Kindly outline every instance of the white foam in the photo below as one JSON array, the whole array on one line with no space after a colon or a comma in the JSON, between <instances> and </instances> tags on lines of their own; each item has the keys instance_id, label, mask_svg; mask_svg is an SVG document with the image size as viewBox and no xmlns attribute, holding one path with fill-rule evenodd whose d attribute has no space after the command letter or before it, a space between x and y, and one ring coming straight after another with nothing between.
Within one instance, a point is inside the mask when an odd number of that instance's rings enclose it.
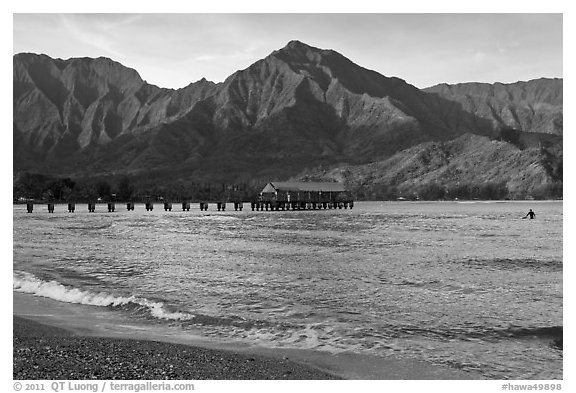
<instances>
[{"instance_id":1,"label":"white foam","mask_svg":"<svg viewBox=\"0 0 576 393\"><path fill-rule=\"evenodd\" d=\"M203 220L224 221L236 221L240 219L239 217L231 216L232 215L216 214L207 214L205 215L199 216L198 218Z\"/></svg>"},{"instance_id":2,"label":"white foam","mask_svg":"<svg viewBox=\"0 0 576 393\"><path fill-rule=\"evenodd\" d=\"M112 306L119 306L126 305L130 303L145 307L153 317L160 319L185 321L194 318L192 314L180 312L171 312L166 309L163 303L148 300L144 298L117 296L104 292L97 293L74 288L67 287L56 281L45 281L38 278L32 274L26 272L14 271L13 278L13 290L19 292L25 293L48 298L63 302L103 307Z\"/></svg>"}]
</instances>

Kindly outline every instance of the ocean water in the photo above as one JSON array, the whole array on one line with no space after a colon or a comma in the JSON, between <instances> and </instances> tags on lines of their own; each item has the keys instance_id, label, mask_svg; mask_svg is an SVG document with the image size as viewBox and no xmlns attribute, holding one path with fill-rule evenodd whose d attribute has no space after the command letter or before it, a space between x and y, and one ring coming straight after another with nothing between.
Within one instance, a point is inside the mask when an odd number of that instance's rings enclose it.
<instances>
[{"instance_id":1,"label":"ocean water","mask_svg":"<svg viewBox=\"0 0 576 393\"><path fill-rule=\"evenodd\" d=\"M562 379L562 351L551 343L563 331L562 273L562 202L358 202L352 210L261 212L200 210L165 212L159 203L151 213L138 204L132 213L119 204L115 213L109 213L103 204L90 214L85 205L76 205L76 213L67 213L65 205L57 205L55 214L47 214L46 206L36 205L34 213L27 215L25 206L13 206L13 290L63 302L83 304L118 311L135 320L183 330L193 329L208 337L267 347L315 349L332 353L345 352L416 359L481 374L486 379ZM522 219L530 207L537 213L536 220Z\"/></svg>"}]
</instances>

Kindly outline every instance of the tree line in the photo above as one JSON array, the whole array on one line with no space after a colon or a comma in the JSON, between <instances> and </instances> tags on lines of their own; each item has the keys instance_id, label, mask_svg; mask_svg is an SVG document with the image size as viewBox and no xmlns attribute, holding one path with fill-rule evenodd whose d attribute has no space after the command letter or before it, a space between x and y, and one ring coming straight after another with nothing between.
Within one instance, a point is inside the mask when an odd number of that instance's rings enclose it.
<instances>
[{"instance_id":1,"label":"tree line","mask_svg":"<svg viewBox=\"0 0 576 393\"><path fill-rule=\"evenodd\" d=\"M563 199L563 185L562 181L555 181L553 182L539 186L530 191L517 191L513 192L509 190L505 182L488 182L484 183L464 182L451 185L444 185L440 183L433 182L416 185L412 187L400 189L396 185L378 184L364 185L356 188L353 192L354 200L396 200L400 199L415 200L511 200L538 199L538 200L551 199Z\"/></svg>"},{"instance_id":2,"label":"tree line","mask_svg":"<svg viewBox=\"0 0 576 393\"><path fill-rule=\"evenodd\" d=\"M63 178L41 174L22 172L15 176L13 180L13 197L16 202L30 200L41 201L64 202L72 201L76 202L105 201L132 201L136 202L151 201L192 201L241 200L250 200L256 197L260 191L259 186L244 183L238 184L199 182L187 182L179 181L168 184L162 184L132 180L126 176L111 178L91 178L73 179L69 177Z\"/></svg>"},{"instance_id":3,"label":"tree line","mask_svg":"<svg viewBox=\"0 0 576 393\"><path fill-rule=\"evenodd\" d=\"M34 173L22 172L15 176L13 182L13 196L15 202L28 200L60 202L121 201L131 201L136 202L151 201L243 201L256 200L265 183L261 181L246 182L237 184L201 182L177 181L161 184L151 181L134 180L124 176L108 178L89 178L73 179L68 177L64 178ZM563 191L562 180L537 187L529 192L510 192L505 182L497 182L477 183L471 182L446 185L434 182L416 185L410 188L400 189L394 185L380 184L373 184L350 187L353 200L396 200L400 199L419 200L476 200L533 199L562 199Z\"/></svg>"}]
</instances>

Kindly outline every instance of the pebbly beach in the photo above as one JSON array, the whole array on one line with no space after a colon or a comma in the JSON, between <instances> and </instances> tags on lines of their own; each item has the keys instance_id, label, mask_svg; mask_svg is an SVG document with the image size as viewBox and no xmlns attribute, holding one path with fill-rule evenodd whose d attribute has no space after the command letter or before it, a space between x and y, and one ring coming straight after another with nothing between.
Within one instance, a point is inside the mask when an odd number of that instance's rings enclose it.
<instances>
[{"instance_id":1,"label":"pebbly beach","mask_svg":"<svg viewBox=\"0 0 576 393\"><path fill-rule=\"evenodd\" d=\"M13 378L19 380L67 379L72 380L106 379L113 380L254 380L290 380L341 379L331 374L287 360L195 347L187 345L153 341L80 336L68 330L39 323L32 320L13 316Z\"/></svg>"},{"instance_id":2,"label":"pebbly beach","mask_svg":"<svg viewBox=\"0 0 576 393\"><path fill-rule=\"evenodd\" d=\"M478 374L409 359L369 356L351 353L328 353L323 351L247 346L229 342L215 341L161 325L138 324L108 310L98 311L94 307L60 302L45 298L13 292L13 379L25 380L65 379L74 380L302 380L476 380L482 378Z\"/></svg>"}]
</instances>

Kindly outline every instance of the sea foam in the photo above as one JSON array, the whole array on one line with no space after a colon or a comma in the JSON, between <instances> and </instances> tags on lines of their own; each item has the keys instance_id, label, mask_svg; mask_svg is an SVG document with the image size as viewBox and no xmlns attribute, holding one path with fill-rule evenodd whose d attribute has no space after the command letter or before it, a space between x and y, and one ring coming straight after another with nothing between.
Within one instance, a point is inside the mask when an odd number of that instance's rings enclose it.
<instances>
[{"instance_id":1,"label":"sea foam","mask_svg":"<svg viewBox=\"0 0 576 393\"><path fill-rule=\"evenodd\" d=\"M183 312L172 312L166 309L164 303L134 296L120 296L114 295L104 292L91 292L91 291L68 287L54 280L49 281L45 281L29 273L20 271L14 271L13 278L13 291L20 292L48 298L62 302L104 307L111 307L134 306L138 308L143 309L151 316L158 319L188 321L194 318L194 314Z\"/></svg>"}]
</instances>

